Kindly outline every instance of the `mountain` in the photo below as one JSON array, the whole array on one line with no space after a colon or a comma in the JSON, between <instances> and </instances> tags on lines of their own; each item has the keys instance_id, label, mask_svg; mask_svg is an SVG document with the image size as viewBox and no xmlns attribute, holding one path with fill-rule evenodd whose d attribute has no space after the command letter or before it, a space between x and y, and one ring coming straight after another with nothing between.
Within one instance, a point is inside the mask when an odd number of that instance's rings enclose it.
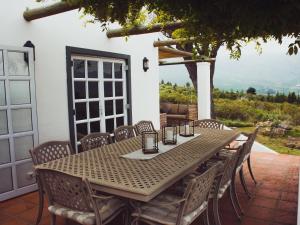
<instances>
[{"instance_id":1,"label":"mountain","mask_svg":"<svg viewBox=\"0 0 300 225\"><path fill-rule=\"evenodd\" d=\"M262 44L262 54L259 54L255 49L254 43L250 43L242 48L242 57L238 60L229 59L229 53L225 48L221 48L218 53L216 64L216 68L214 81L215 87L227 90L244 90L251 86L255 88L258 93L266 93L271 90L282 92L296 91L296 92L300 91L299 86L297 89L296 85L300 83L300 54L292 56L286 54L289 44L294 40L285 38L280 46L275 40ZM173 66L164 66L160 67L160 78L165 81L169 81L173 83L184 84L187 82L191 82L184 65L175 65Z\"/></svg>"}]
</instances>

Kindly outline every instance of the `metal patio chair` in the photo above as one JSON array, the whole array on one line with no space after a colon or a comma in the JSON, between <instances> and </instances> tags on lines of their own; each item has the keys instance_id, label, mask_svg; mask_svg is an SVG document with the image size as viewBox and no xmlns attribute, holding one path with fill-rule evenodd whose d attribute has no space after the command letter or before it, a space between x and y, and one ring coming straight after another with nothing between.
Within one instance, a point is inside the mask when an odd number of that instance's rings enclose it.
<instances>
[{"instance_id":1,"label":"metal patio chair","mask_svg":"<svg viewBox=\"0 0 300 225\"><path fill-rule=\"evenodd\" d=\"M119 142L130 138L135 137L134 128L133 126L121 126L119 127L114 130L114 134L115 142Z\"/></svg>"},{"instance_id":2,"label":"metal patio chair","mask_svg":"<svg viewBox=\"0 0 300 225\"><path fill-rule=\"evenodd\" d=\"M178 225L189 225L197 218L202 214L204 222L207 225L209 220L207 211L208 207L208 199L210 191L219 170L219 165L216 164L203 173L190 177L189 181L184 189L183 194L177 194L166 191L155 198L149 202L138 206L132 214L133 220L133 224L138 224L140 221L151 225L155 224Z\"/></svg>"},{"instance_id":3,"label":"metal patio chair","mask_svg":"<svg viewBox=\"0 0 300 225\"><path fill-rule=\"evenodd\" d=\"M134 128L137 136L142 134L142 132L156 131L155 130L153 124L151 121L147 121L143 120L135 124Z\"/></svg>"},{"instance_id":4,"label":"metal patio chair","mask_svg":"<svg viewBox=\"0 0 300 225\"><path fill-rule=\"evenodd\" d=\"M111 144L112 143L112 139L109 133L92 133L87 135L81 139L80 140L80 141L82 148L83 151L87 151L92 149L101 147L105 145Z\"/></svg>"},{"instance_id":5,"label":"metal patio chair","mask_svg":"<svg viewBox=\"0 0 300 225\"><path fill-rule=\"evenodd\" d=\"M71 155L73 152L70 142L66 141L51 141L42 144L36 147L29 150L34 165L37 165L58 159ZM38 212L35 224L38 225L40 222L42 217L44 204L44 192L42 184L38 176L36 174L36 179L39 189L38 188L39 198L39 205Z\"/></svg>"},{"instance_id":6,"label":"metal patio chair","mask_svg":"<svg viewBox=\"0 0 300 225\"><path fill-rule=\"evenodd\" d=\"M244 143L245 147L244 146L245 149L242 156L239 160L239 162L237 166L237 171L239 174L241 183L244 190L248 197L251 198L251 194L248 189L245 181L243 169L243 165L247 160L247 166L251 177L255 184L257 184L257 180L256 182L252 169L251 164L251 157L250 159L251 154L251 150L259 130L259 127L257 127L254 131L254 132L249 134L245 133L242 133L245 137L246 135L246 139L238 139L236 140L238 143L240 145ZM236 147L230 147L225 149L231 150L235 150L238 148Z\"/></svg>"},{"instance_id":7,"label":"metal patio chair","mask_svg":"<svg viewBox=\"0 0 300 225\"><path fill-rule=\"evenodd\" d=\"M222 129L220 130L224 129L224 126L220 121L212 119L204 119L202 120L196 120L195 122L195 126L197 126L201 128L216 129Z\"/></svg>"},{"instance_id":8,"label":"metal patio chair","mask_svg":"<svg viewBox=\"0 0 300 225\"><path fill-rule=\"evenodd\" d=\"M60 216L84 225L103 225L108 223L121 213L124 212L124 215L127 215L126 204L114 196L108 196L95 194L88 180L73 176L53 170L39 169L37 172L40 177L48 197L49 203L48 209L51 217L51 225L56 225L56 216Z\"/></svg>"},{"instance_id":9,"label":"metal patio chair","mask_svg":"<svg viewBox=\"0 0 300 225\"><path fill-rule=\"evenodd\" d=\"M219 213L219 201L224 195L227 190L229 191L230 198L232 206L238 219L242 219L240 214L244 214L238 200L235 185L235 177L237 165L242 152L243 152L244 145L238 148L235 152L228 153L227 149L222 151L216 156L207 162L208 167L215 164L215 163L222 162L223 166L220 171L221 171L222 175L220 179L215 182L214 189L211 193L209 197L213 200L213 209L214 221L216 225L221 225Z\"/></svg>"}]
</instances>

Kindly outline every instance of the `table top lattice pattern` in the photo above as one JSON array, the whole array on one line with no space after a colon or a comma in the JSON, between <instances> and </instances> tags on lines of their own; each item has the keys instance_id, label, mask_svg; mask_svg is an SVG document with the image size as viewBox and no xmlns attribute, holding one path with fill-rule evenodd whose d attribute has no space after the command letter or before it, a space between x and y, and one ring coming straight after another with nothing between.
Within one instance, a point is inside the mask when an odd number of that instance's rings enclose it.
<instances>
[{"instance_id":1,"label":"table top lattice pattern","mask_svg":"<svg viewBox=\"0 0 300 225\"><path fill-rule=\"evenodd\" d=\"M57 160L37 166L40 169L51 169L75 176L88 178L92 184L98 185L145 196L151 195L161 188L178 177L190 169L209 158L219 150L236 138L240 133L236 131L217 130L201 129L195 129L196 133L201 133L201 135L173 149L150 160L136 160L121 158L120 156L137 150L141 148L141 137L137 137L88 151L73 155Z\"/></svg>"}]
</instances>

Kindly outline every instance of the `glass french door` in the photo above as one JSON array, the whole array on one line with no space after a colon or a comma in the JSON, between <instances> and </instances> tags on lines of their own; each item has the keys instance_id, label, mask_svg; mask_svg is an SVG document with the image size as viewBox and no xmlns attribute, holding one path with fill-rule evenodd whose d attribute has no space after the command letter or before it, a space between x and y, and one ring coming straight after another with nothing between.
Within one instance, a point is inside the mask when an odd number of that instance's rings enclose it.
<instances>
[{"instance_id":1,"label":"glass french door","mask_svg":"<svg viewBox=\"0 0 300 225\"><path fill-rule=\"evenodd\" d=\"M80 143L80 139L89 133L98 132L107 132L112 133L116 127L127 124L128 120L127 115L126 77L125 66L125 61L123 60L103 58L76 56L72 56L73 67L72 68L73 101L74 121L74 128L76 147L77 152L81 150Z\"/></svg>"},{"instance_id":2,"label":"glass french door","mask_svg":"<svg viewBox=\"0 0 300 225\"><path fill-rule=\"evenodd\" d=\"M26 48L6 48L0 46L0 181L0 201L2 201L36 189L35 180L33 174L33 168L31 158L28 150L38 143L36 112L35 91L33 57L33 53L32 49Z\"/></svg>"}]
</instances>

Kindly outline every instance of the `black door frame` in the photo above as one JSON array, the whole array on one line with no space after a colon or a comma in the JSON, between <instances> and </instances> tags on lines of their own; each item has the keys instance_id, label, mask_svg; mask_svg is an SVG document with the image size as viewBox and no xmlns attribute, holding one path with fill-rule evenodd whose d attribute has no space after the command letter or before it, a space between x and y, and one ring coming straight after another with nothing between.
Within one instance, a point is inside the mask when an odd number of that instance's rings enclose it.
<instances>
[{"instance_id":1,"label":"black door frame","mask_svg":"<svg viewBox=\"0 0 300 225\"><path fill-rule=\"evenodd\" d=\"M74 124L74 117L75 109L73 109L73 101L72 68L73 64L71 59L72 55L93 56L108 58L123 59L128 67L126 71L127 103L129 106L127 110L128 122L130 126L132 123L132 107L131 100L132 102L131 91L131 56L129 55L110 52L94 50L90 49L80 48L76 47L66 46L66 62L67 82L67 86L68 106L69 128L71 144L74 150L76 145L75 141Z\"/></svg>"}]
</instances>

